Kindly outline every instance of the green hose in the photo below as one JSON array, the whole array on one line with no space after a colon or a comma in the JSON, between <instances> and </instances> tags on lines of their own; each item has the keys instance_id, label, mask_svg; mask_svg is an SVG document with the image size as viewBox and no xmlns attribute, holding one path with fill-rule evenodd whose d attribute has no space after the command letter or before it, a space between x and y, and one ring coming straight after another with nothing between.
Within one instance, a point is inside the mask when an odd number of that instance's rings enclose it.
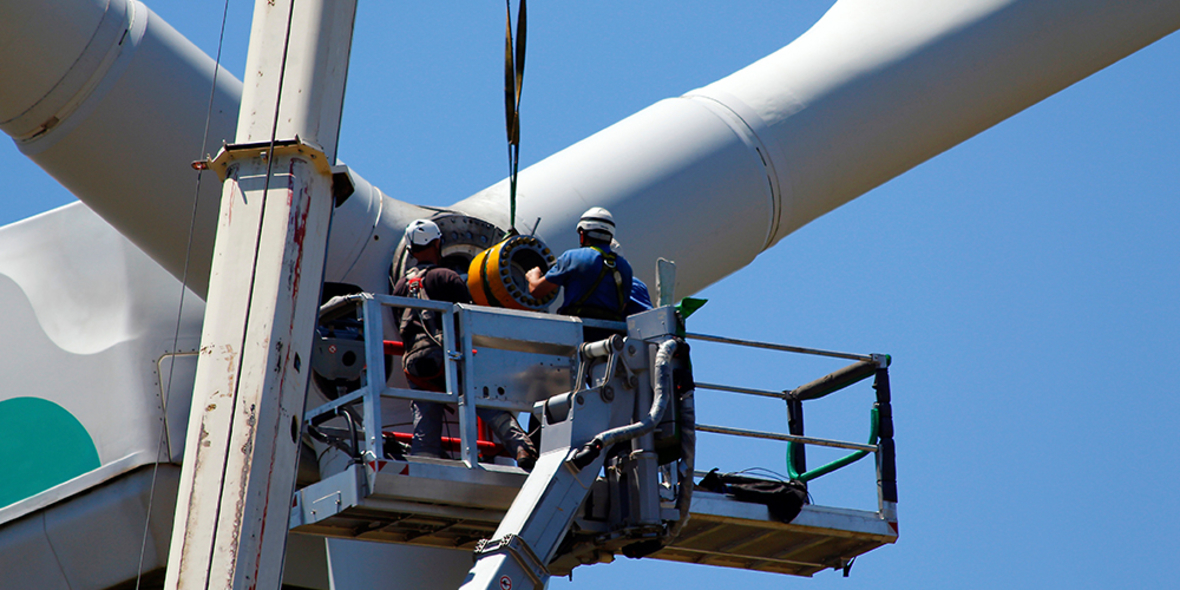
<instances>
[{"instance_id":1,"label":"green hose","mask_svg":"<svg viewBox=\"0 0 1180 590\"><path fill-rule=\"evenodd\" d=\"M788 441L787 454L787 469L790 479L806 482L831 472L855 462L868 455L870 451L856 451L846 456L821 467L799 474L795 467L790 459L793 455L792 451L796 443ZM875 406L871 411L870 435L868 444L875 445L878 439L878 410Z\"/></svg>"}]
</instances>

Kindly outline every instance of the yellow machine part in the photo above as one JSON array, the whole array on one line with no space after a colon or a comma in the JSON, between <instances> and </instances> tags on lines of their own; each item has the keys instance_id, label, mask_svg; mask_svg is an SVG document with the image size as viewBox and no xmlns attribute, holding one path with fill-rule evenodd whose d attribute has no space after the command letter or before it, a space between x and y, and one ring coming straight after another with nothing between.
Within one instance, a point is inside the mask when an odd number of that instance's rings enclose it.
<instances>
[{"instance_id":1,"label":"yellow machine part","mask_svg":"<svg viewBox=\"0 0 1180 590\"><path fill-rule=\"evenodd\" d=\"M534 236L514 235L479 253L473 258L468 270L467 281L474 302L480 305L522 310L543 311L556 297L556 291L539 300L528 293L528 284L525 274L534 267L540 267L544 274L556 260L553 254L543 242Z\"/></svg>"}]
</instances>

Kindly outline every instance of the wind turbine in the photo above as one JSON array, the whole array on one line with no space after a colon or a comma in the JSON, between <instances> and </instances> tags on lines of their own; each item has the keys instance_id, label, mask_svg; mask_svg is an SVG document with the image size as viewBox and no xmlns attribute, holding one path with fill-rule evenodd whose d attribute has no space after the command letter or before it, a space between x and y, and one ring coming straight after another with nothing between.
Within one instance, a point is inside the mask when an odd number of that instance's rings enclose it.
<instances>
[{"instance_id":1,"label":"wind turbine","mask_svg":"<svg viewBox=\"0 0 1180 590\"><path fill-rule=\"evenodd\" d=\"M962 14L957 14L947 20L940 21L938 25L951 29L954 33L945 38L938 36L938 42L927 45L918 44L921 49L910 52L908 47L903 43L891 38L883 45L887 48L898 50L904 59L899 58L901 66L896 69L891 69L894 63L880 53L872 52L871 66L858 67L854 64L845 68L832 68L841 74L846 74L850 77L841 84L834 84L828 94L824 94L822 84L819 90L811 89L832 103L821 100L813 102L809 100L798 100L799 106L803 108L784 120L790 122L793 117L800 126L802 133L791 133L792 137L806 137L806 132L809 128L809 113L814 113L814 117L822 119L825 109L836 109L835 114L842 114L837 108L826 106L830 104L841 105L856 112L862 107L868 108L874 102L873 91L879 87L872 85L880 80L880 75L873 75L883 70L897 73L900 69L901 80L911 81L907 76L915 76L921 80L926 74L942 82L937 90L946 92L953 97L959 97L955 92L963 92L967 98L981 98L980 94L974 91L980 87L960 87L955 84L956 78L952 75L942 75L927 74L923 72L936 72L941 74L945 72L939 68L946 64L933 56L946 55L947 48L954 49L956 40L969 46L977 40L971 33L978 31L970 26L956 27L959 22L955 18L968 18ZM824 168L822 159L818 165L801 166L797 182L804 187L812 187L816 181L809 179L808 174L814 174L830 183L818 189L811 189L823 194L824 199L817 199L811 206L810 213L804 213L800 219L809 219L829 208L837 205L845 199L851 198L860 191L885 180L892 173L899 172L907 167L907 158L914 159L936 153L939 149L917 143L906 142L906 146L912 148L919 156L914 155L903 150L894 150L892 145L889 146L890 156L902 162L900 163L884 157L879 169L875 169L871 166L856 166L853 174L839 175L833 170ZM965 137L1010 113L1004 109L1010 110L1021 106L1014 107L1002 98L986 101L989 106L999 108L1000 114L992 112L982 116L983 122L975 121L976 127L960 128L956 126L962 123L955 115L960 114L951 107L959 103L954 100L931 100L929 104L921 104L921 109L905 111L909 101L899 101L898 108L910 116L922 119L921 115L929 115L935 120L954 120L954 133L937 127L929 131L937 136L943 144L936 143L944 148ZM734 244L733 251L721 253L729 257L729 261L711 261L700 270L702 278L694 279L692 274L686 275L687 288L694 289L722 275L732 271L735 265L747 262L763 245L776 239L776 234L773 230L763 232L760 240L755 240L756 235L750 235L751 243ZM868 117L863 121L834 116L827 124L832 125L850 124L854 122L868 123L868 127L856 126L856 130L834 133L827 141L835 143L839 138L845 140L849 143L831 145L831 151L839 155L838 161L848 157L855 161L858 148L865 139L872 139L875 135L863 132L873 130L872 124L889 118ZM1005 22L1020 29L1019 23L1037 21L1036 8L1025 4L1017 3L1010 7L998 9L990 4L980 8L981 13L989 16L978 20L989 25L1002 26ZM1026 101L1035 101L1045 93L1051 92L1061 85L1073 81L1078 73L1049 72L1062 77L1048 76L1048 80L1036 80L1033 85L1036 89L1030 97L1026 97ZM816 29L822 31L823 27L839 21L839 17L849 19L856 25L858 9L865 8L854 3L841 3L836 9L843 7L847 12L836 11ZM925 20L903 10L894 10L891 16L904 20L904 27L898 27L909 31L922 30L922 24L929 24L931 20L938 21L937 17ZM551 178L564 179L569 177L564 174L545 175L545 166L532 173L537 176L531 178L526 174L526 182L538 187L546 187L546 181L557 183L559 180L547 180ZM642 236L627 239L628 254L634 257L656 247L652 244L645 242ZM557 227L568 226L568 223L562 223L562 215L576 214L576 211L561 212L550 209L542 211L545 224L553 223L553 231L557 232ZM1158 27L1162 34L1176 27L1168 25L1168 18L1145 18L1154 27ZM700 258L697 252L691 250L691 244L679 244L682 254L680 258ZM1087 39L1086 46L1095 51L1109 49L1112 43L1095 42L1091 39ZM625 203L619 205L634 218L641 218L652 213L642 209L630 211ZM1049 36L1049 45L1053 46L1053 41L1070 37L1068 25L1065 30ZM1106 14L1095 17L1114 30L1118 29L1117 20L1108 19ZM689 99L682 101L697 106L694 102L711 101L719 103L718 97L703 96L698 99ZM813 55L814 48L808 50L808 43L794 44L794 51ZM1086 68L1095 68L1105 64L1100 58L1096 61L1074 57L1087 64ZM993 79L983 76L978 82L984 87L991 87L996 83ZM879 30L884 23L878 19L871 23L874 30ZM1143 36L1141 40L1144 44L1155 38L1154 33ZM592 145L579 145L578 150L593 150L593 142L587 142ZM832 73L828 71L816 75L825 80ZM611 149L603 149L605 157L615 155ZM484 197L476 197L473 206L478 207ZM722 113L715 116L723 122L729 115ZM489 216L499 207L488 205ZM819 157L811 153L804 153L798 157ZM1035 62L1030 65L1040 73L1040 67ZM783 156L781 161L791 161L797 159ZM1058 59L1049 61L1055 65L1063 60ZM1021 10L1031 10L1034 14L1022 13ZM818 32L814 35L810 34L805 40L818 36ZM922 132L921 125L916 125L914 129ZM880 88L889 88L888 82L879 82L886 86ZM761 138L764 135L754 132L754 136ZM766 203L774 202L773 198L762 201ZM878 144L875 150L886 150ZM1001 71L994 74L1004 79ZM603 191L615 195L619 194L614 191ZM995 8L997 10L993 13L987 11ZM1067 53L1075 53L1066 47ZM561 240L553 240L560 246ZM1123 47L1119 51L1131 50ZM773 205L762 205L772 209ZM977 22L968 19L963 22ZM702 94L709 94L707 88ZM889 97L889 93L885 91L884 96ZM816 142L802 142L806 144L813 144ZM1009 66L1017 65L1008 61ZM857 103L862 99L866 104ZM977 72L972 72L971 76L976 76ZM736 114L744 120L741 113ZM669 108L669 104L660 108ZM891 127L885 131L894 131ZM789 221L786 228L792 225ZM173 268L177 265L174 259ZM889 138L897 138L895 134ZM946 113L942 108L949 109ZM697 186L707 186L702 183ZM543 203L537 206L545 207ZM1094 13L1087 16L1094 17ZM912 68L907 71L906 66ZM817 122L810 125L819 125ZM694 234L686 231L685 234ZM753 243L758 241L762 244ZM826 98L833 96L837 98Z\"/></svg>"}]
</instances>

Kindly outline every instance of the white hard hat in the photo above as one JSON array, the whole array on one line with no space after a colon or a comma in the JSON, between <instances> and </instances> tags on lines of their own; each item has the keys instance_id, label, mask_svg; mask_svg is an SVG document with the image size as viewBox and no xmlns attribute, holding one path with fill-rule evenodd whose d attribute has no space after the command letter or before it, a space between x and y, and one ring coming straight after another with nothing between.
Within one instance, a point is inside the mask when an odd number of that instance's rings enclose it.
<instances>
[{"instance_id":1,"label":"white hard hat","mask_svg":"<svg viewBox=\"0 0 1180 590\"><path fill-rule=\"evenodd\" d=\"M405 238L408 243L419 247L428 245L433 241L441 238L442 233L438 226L432 221L424 219L419 219L410 223L405 230Z\"/></svg>"},{"instance_id":2,"label":"white hard hat","mask_svg":"<svg viewBox=\"0 0 1180 590\"><path fill-rule=\"evenodd\" d=\"M610 212L604 208L600 207L593 207L584 212L577 225L577 229L593 238L609 241L614 236L615 230L615 224L612 216Z\"/></svg>"}]
</instances>

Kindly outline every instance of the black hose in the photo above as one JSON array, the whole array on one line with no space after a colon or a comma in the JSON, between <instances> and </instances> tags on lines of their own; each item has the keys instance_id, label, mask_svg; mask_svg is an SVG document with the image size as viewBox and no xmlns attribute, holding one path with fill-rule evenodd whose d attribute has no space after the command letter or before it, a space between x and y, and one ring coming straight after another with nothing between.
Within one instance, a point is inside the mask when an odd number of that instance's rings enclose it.
<instances>
[{"instance_id":1,"label":"black hose","mask_svg":"<svg viewBox=\"0 0 1180 590\"><path fill-rule=\"evenodd\" d=\"M338 409L337 413L345 417L350 432L352 444L352 449L350 455L354 460L361 460L361 455L359 449L360 445L355 420L351 413L345 409Z\"/></svg>"}]
</instances>

